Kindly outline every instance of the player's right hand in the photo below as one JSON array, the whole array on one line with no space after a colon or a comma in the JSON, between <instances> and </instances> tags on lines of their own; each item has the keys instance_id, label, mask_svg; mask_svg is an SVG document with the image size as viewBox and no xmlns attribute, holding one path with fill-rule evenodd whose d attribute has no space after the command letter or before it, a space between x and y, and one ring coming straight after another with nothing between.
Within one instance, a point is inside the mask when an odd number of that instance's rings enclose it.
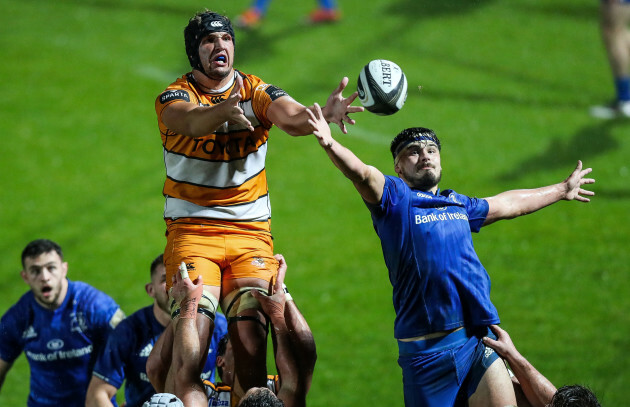
<instances>
[{"instance_id":1,"label":"player's right hand","mask_svg":"<svg viewBox=\"0 0 630 407\"><path fill-rule=\"evenodd\" d=\"M230 124L240 124L246 126L250 131L254 131L254 128L251 123L244 114L244 112L238 103L242 98L241 92L243 88L243 82L241 77L237 74L235 84L230 94L226 100L214 106L221 111L221 113L226 117L226 121Z\"/></svg>"}]
</instances>

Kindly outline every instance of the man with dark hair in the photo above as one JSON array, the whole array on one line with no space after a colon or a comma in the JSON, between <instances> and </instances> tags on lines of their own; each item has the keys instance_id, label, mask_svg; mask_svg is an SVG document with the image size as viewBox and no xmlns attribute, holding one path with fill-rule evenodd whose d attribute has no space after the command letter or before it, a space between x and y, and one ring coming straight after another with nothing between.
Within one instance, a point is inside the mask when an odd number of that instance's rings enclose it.
<instances>
[{"instance_id":1,"label":"man with dark hair","mask_svg":"<svg viewBox=\"0 0 630 407\"><path fill-rule=\"evenodd\" d=\"M166 175L163 191L165 198L164 218L167 225L165 259L168 289L174 276L183 263L193 281L199 275L203 276L205 288L198 311L200 346L206 347L212 330L212 318L220 301L229 323L228 329L234 348L236 366L235 395L240 398L248 388L264 386L266 374L266 354L264 320L260 307L250 293L252 288L265 291L277 272L270 227L271 212L265 163L270 129L275 126L293 137L311 134L306 107L296 101L281 88L267 83L255 76L234 69L235 37L230 20L224 16L207 10L192 17L184 31L185 47L192 70L171 84L156 98L155 105L162 141ZM357 96L356 92L346 99L342 95L349 78L344 78L328 98L322 114L327 122L337 124L346 133L346 123L353 124L348 114L364 111L362 107L349 106ZM172 315L179 314L175 304Z\"/></svg>"},{"instance_id":2,"label":"man with dark hair","mask_svg":"<svg viewBox=\"0 0 630 407\"><path fill-rule=\"evenodd\" d=\"M88 384L96 356L104 345L110 333L124 317L124 313L111 297L83 282L67 280L68 263L64 261L61 247L56 243L46 239L39 239L29 243L22 253L22 270L20 274L23 280L30 288L2 317L0 321L0 388L12 364L23 351L30 366L30 390L27 403L29 407L45 406L84 407Z\"/></svg>"},{"instance_id":3,"label":"man with dark hair","mask_svg":"<svg viewBox=\"0 0 630 407\"><path fill-rule=\"evenodd\" d=\"M402 368L405 402L407 407L464 405L489 407L515 404L514 394L506 368L493 351L485 348L481 339L487 334L488 325L499 323L498 313L490 299L490 279L474 249L471 233L496 221L528 214L561 200L590 201L582 195L594 195L581 187L595 181L584 177L591 169L582 170L581 161L569 177L561 183L531 190L511 190L486 199L469 197L450 190L440 190L438 186L442 174L440 141L432 130L421 127L406 129L393 139L390 149L398 177L386 176L374 167L365 164L350 151L332 138L328 124L323 119L319 106L314 105L314 113L309 111L315 136L331 160L354 185L370 211L374 227L379 237L393 290L393 301L396 314L394 332L399 348L399 364Z\"/></svg>"},{"instance_id":4,"label":"man with dark hair","mask_svg":"<svg viewBox=\"0 0 630 407\"><path fill-rule=\"evenodd\" d=\"M251 388L245 395L239 404L239 407L285 407L284 402L270 390L267 388L259 388Z\"/></svg>"},{"instance_id":5,"label":"man with dark hair","mask_svg":"<svg viewBox=\"0 0 630 407\"><path fill-rule=\"evenodd\" d=\"M483 338L484 343L496 351L509 365L514 374L512 380L517 398L517 406L522 407L601 407L596 397L590 389L580 385L574 385L564 386L558 389L544 376L517 350L508 333L497 325L491 325L490 329L496 336L496 340L488 337Z\"/></svg>"},{"instance_id":6,"label":"man with dark hair","mask_svg":"<svg viewBox=\"0 0 630 407\"><path fill-rule=\"evenodd\" d=\"M99 355L93 371L87 395L86 407L113 407L111 400L116 394L119 388L125 383L125 407L139 407L155 393L146 372L147 359L157 340L171 320L169 310L169 299L165 288L166 282L163 254L159 254L152 262L150 268L150 282L145 285L145 291L153 300L153 304L140 309L122 321L109 337L105 348ZM215 329L202 375L204 379L213 380L216 360L215 352L220 338L227 333L227 323L223 314L217 314L215 320Z\"/></svg>"}]
</instances>

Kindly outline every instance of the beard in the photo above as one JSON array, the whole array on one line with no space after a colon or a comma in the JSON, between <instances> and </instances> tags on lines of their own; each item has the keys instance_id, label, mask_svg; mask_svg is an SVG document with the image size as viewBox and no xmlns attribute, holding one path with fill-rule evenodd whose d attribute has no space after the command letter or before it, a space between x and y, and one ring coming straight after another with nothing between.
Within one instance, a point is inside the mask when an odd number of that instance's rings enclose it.
<instances>
[{"instance_id":1,"label":"beard","mask_svg":"<svg viewBox=\"0 0 630 407\"><path fill-rule=\"evenodd\" d=\"M220 81L224 79L230 74L231 70L232 69L226 67L225 70L221 69L222 70L214 70L204 69L204 74L209 78L213 80Z\"/></svg>"},{"instance_id":2,"label":"beard","mask_svg":"<svg viewBox=\"0 0 630 407\"><path fill-rule=\"evenodd\" d=\"M425 171L420 175L414 175L407 178L409 184L412 188L420 190L425 191L429 190L438 185L441 180L441 171L437 173L433 171Z\"/></svg>"}]
</instances>

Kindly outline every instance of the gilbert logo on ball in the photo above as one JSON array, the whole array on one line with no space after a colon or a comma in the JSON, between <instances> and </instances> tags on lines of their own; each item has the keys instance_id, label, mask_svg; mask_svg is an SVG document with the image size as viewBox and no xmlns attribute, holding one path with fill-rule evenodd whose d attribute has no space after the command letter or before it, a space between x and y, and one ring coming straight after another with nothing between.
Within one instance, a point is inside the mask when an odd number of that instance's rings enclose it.
<instances>
[{"instance_id":1,"label":"gilbert logo on ball","mask_svg":"<svg viewBox=\"0 0 630 407\"><path fill-rule=\"evenodd\" d=\"M407 80L403 72L399 66L393 62L387 60L380 59L373 60L363 67L359 75L357 87L360 103L369 111L378 115L391 115L401 109L405 102L407 95Z\"/></svg>"}]
</instances>

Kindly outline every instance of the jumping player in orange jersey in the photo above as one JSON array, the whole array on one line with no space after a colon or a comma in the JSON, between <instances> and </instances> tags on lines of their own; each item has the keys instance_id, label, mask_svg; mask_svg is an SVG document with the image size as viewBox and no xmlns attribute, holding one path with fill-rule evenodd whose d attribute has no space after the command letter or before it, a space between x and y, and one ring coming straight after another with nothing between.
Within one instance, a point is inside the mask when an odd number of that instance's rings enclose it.
<instances>
[{"instance_id":1,"label":"jumping player in orange jersey","mask_svg":"<svg viewBox=\"0 0 630 407\"><path fill-rule=\"evenodd\" d=\"M228 330L234 350L236 366L235 399L240 398L249 388L265 386L266 380L266 339L265 320L258 303L250 292L253 287L265 290L276 275L278 264L274 258L270 226L270 207L266 177L265 160L269 130L274 124L289 135L298 136L312 134L306 107L296 101L280 88L264 82L259 78L234 69L235 39L231 22L225 16L206 10L192 17L184 31L186 51L193 70L171 84L157 98L155 104L163 146L166 177L163 193L166 199L164 215L167 225L167 242L164 255L168 285L182 263L194 281L198 274L203 276L205 290L198 317L201 347L207 347L213 327L212 318L219 302L229 322ZM346 134L346 123L355 124L348 114L363 111L362 107L350 106L357 95L356 91L345 99L342 94L349 80L344 77L322 109L327 122L338 124ZM178 312L176 304L171 311L174 317Z\"/></svg>"}]
</instances>

